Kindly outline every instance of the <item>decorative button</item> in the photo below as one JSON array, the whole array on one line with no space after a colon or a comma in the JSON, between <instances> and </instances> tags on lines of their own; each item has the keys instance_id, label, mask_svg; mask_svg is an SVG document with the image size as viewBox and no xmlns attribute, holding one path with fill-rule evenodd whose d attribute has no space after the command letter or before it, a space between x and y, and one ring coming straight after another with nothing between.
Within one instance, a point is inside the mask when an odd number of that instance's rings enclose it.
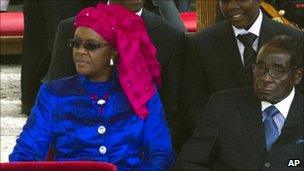
<instances>
[{"instance_id":1,"label":"decorative button","mask_svg":"<svg viewBox=\"0 0 304 171\"><path fill-rule=\"evenodd\" d=\"M104 134L106 132L106 128L104 126L100 126L99 128L98 126L98 133L100 134Z\"/></svg>"},{"instance_id":2,"label":"decorative button","mask_svg":"<svg viewBox=\"0 0 304 171\"><path fill-rule=\"evenodd\" d=\"M107 150L105 146L100 146L99 151L101 154L105 154Z\"/></svg>"},{"instance_id":3,"label":"decorative button","mask_svg":"<svg viewBox=\"0 0 304 171\"><path fill-rule=\"evenodd\" d=\"M279 14L282 16L284 16L286 12L285 10L279 10Z\"/></svg>"},{"instance_id":4,"label":"decorative button","mask_svg":"<svg viewBox=\"0 0 304 171\"><path fill-rule=\"evenodd\" d=\"M91 96L90 94L90 97L92 100L96 100L97 99L97 95L96 94L92 94Z\"/></svg>"},{"instance_id":5,"label":"decorative button","mask_svg":"<svg viewBox=\"0 0 304 171\"><path fill-rule=\"evenodd\" d=\"M105 100L101 99L97 101L97 104L101 105L105 104Z\"/></svg>"},{"instance_id":6,"label":"decorative button","mask_svg":"<svg viewBox=\"0 0 304 171\"><path fill-rule=\"evenodd\" d=\"M264 165L267 169L268 168L271 166L269 162L265 162Z\"/></svg>"},{"instance_id":7,"label":"decorative button","mask_svg":"<svg viewBox=\"0 0 304 171\"><path fill-rule=\"evenodd\" d=\"M130 82L127 82L126 86L129 88L130 86Z\"/></svg>"}]
</instances>

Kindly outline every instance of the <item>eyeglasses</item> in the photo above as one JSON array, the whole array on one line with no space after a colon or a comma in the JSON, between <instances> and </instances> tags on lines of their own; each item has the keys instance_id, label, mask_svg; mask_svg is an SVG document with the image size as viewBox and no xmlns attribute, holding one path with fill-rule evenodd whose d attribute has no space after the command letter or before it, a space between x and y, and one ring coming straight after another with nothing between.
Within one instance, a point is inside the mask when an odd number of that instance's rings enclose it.
<instances>
[{"instance_id":1,"label":"eyeglasses","mask_svg":"<svg viewBox=\"0 0 304 171\"><path fill-rule=\"evenodd\" d=\"M267 72L271 77L275 79L279 79L282 78L282 77L293 69L299 68L297 66L293 67L294 68L288 70L281 66L276 66L266 67L266 65L262 63L254 63L256 64L252 64L252 69L254 74L258 76L260 76L264 75L266 70L267 70Z\"/></svg>"},{"instance_id":2,"label":"eyeglasses","mask_svg":"<svg viewBox=\"0 0 304 171\"><path fill-rule=\"evenodd\" d=\"M101 48L108 46L108 43L104 43L88 42L81 42L80 40L74 39L69 39L68 41L68 45L73 48L77 49L80 48L81 45L85 50L90 51L94 51Z\"/></svg>"}]
</instances>

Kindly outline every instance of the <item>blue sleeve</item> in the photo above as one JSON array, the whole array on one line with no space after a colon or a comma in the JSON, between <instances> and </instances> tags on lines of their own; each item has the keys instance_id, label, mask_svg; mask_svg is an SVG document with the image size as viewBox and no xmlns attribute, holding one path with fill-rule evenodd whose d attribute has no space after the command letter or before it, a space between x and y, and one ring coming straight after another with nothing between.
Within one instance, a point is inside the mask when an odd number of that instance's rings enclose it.
<instances>
[{"instance_id":1,"label":"blue sleeve","mask_svg":"<svg viewBox=\"0 0 304 171\"><path fill-rule=\"evenodd\" d=\"M157 92L149 102L147 106L149 111L149 116L145 119L144 132L144 143L145 145L144 160L143 164L137 170L151 170L155 171L160 170L171 170L174 164L174 151L173 153L171 138L169 130L162 105L160 99L159 95Z\"/></svg>"},{"instance_id":2,"label":"blue sleeve","mask_svg":"<svg viewBox=\"0 0 304 171\"><path fill-rule=\"evenodd\" d=\"M47 87L44 83L40 89L36 101L36 103L32 110L30 115L25 124L19 137L16 141L16 145L13 151L9 157L9 161L36 161L45 160L45 158L51 143L51 104L50 106L51 100Z\"/></svg>"}]
</instances>

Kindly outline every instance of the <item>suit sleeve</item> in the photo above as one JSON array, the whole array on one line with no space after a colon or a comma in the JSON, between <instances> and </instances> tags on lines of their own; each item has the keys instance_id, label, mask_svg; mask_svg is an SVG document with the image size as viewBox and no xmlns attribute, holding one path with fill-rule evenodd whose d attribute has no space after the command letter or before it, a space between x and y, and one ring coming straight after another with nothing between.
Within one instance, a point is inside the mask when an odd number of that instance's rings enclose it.
<instances>
[{"instance_id":1,"label":"suit sleeve","mask_svg":"<svg viewBox=\"0 0 304 171\"><path fill-rule=\"evenodd\" d=\"M184 71L182 81L182 98L183 103L182 103L184 119L190 135L192 135L193 130L195 127L196 123L200 120L201 116L198 111L202 110L208 99L210 95L209 91L207 78L203 67L201 54L198 54L197 44L192 37L188 37L187 42L187 48L186 52L187 55L185 61Z\"/></svg>"},{"instance_id":2,"label":"suit sleeve","mask_svg":"<svg viewBox=\"0 0 304 171\"><path fill-rule=\"evenodd\" d=\"M218 147L219 128L220 120L219 115L216 110L216 100L211 98L207 104L203 112L204 114L202 118L198 123L193 135L189 138L187 142L183 147L179 156L177 160L176 170L211 170L215 159L217 155Z\"/></svg>"},{"instance_id":3,"label":"suit sleeve","mask_svg":"<svg viewBox=\"0 0 304 171\"><path fill-rule=\"evenodd\" d=\"M49 149L51 142L52 138L51 109L50 103L51 101L49 97L48 92L45 83L41 87L37 97L36 103L32 110L31 114L23 128L21 133L16 141L16 145L13 151L9 157L9 161L38 161L45 160L46 155Z\"/></svg>"},{"instance_id":4,"label":"suit sleeve","mask_svg":"<svg viewBox=\"0 0 304 171\"><path fill-rule=\"evenodd\" d=\"M169 60L167 66L162 68L166 68L166 71L162 71L163 82L161 88L162 100L165 110L165 114L168 121L175 149L175 153L179 151L184 142L184 131L182 118L181 114L182 114L180 107L181 89L181 85L184 60L185 50L184 52L185 36L183 32L179 32L174 35L174 44L171 45L172 48L174 48Z\"/></svg>"},{"instance_id":5,"label":"suit sleeve","mask_svg":"<svg viewBox=\"0 0 304 171\"><path fill-rule=\"evenodd\" d=\"M166 0L168 1L160 0L155 1L157 2L160 13L164 19L181 31L184 32L186 32L187 31L184 24L179 15L179 12L173 0Z\"/></svg>"},{"instance_id":6,"label":"suit sleeve","mask_svg":"<svg viewBox=\"0 0 304 171\"><path fill-rule=\"evenodd\" d=\"M173 166L174 162L174 153L172 148L172 144L169 130L166 121L164 113L158 93L149 101L148 105L149 115L145 120L144 133L144 160L142 165L137 168L131 170L151 170L155 171L160 170L170 170Z\"/></svg>"}]
</instances>

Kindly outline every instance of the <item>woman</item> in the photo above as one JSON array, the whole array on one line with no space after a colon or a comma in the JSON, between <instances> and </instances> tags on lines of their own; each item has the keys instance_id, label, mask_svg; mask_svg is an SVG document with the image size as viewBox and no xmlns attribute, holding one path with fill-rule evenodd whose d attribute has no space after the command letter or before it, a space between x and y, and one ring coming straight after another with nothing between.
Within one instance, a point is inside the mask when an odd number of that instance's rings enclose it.
<instances>
[{"instance_id":1,"label":"woman","mask_svg":"<svg viewBox=\"0 0 304 171\"><path fill-rule=\"evenodd\" d=\"M174 162L170 136L157 89L154 83L160 84L160 66L155 56L156 50L148 37L144 23L140 17L116 4L104 5L100 3L95 7L85 8L76 16L74 25L76 29L74 38L68 42L73 48L73 56L78 75L41 85L35 106L19 138L13 152L10 156L10 161L23 161L44 160L51 144L55 150L55 160L65 161L70 160L89 160L104 161L114 163L119 169L146 170L169 170Z\"/></svg>"}]
</instances>

